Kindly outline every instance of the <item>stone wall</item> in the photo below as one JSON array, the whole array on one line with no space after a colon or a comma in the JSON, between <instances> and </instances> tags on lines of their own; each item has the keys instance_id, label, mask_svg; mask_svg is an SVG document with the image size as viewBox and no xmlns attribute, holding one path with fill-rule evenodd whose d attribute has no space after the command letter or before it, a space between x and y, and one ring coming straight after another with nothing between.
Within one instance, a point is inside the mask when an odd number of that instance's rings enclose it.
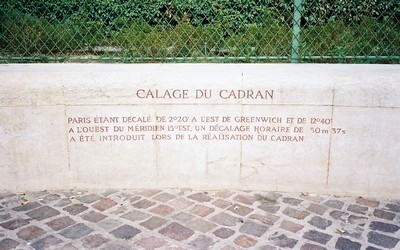
<instances>
[{"instance_id":1,"label":"stone wall","mask_svg":"<svg viewBox=\"0 0 400 250\"><path fill-rule=\"evenodd\" d=\"M400 178L400 65L244 64L42 64L22 65L0 65L0 190L29 190L81 188L88 189L117 188L171 188L268 190L400 198Z\"/></svg>"}]
</instances>

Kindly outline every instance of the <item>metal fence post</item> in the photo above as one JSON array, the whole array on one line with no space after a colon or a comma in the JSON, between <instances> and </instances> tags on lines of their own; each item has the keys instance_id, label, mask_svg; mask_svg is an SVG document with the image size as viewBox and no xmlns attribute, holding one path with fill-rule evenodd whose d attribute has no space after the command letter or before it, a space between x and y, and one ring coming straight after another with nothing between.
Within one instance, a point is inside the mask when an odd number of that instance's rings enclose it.
<instances>
[{"instance_id":1,"label":"metal fence post","mask_svg":"<svg viewBox=\"0 0 400 250\"><path fill-rule=\"evenodd\" d=\"M298 61L299 52L300 34L301 11L301 8L302 0L294 0L294 4L293 23L293 31L292 46L291 59L291 63L297 63Z\"/></svg>"}]
</instances>

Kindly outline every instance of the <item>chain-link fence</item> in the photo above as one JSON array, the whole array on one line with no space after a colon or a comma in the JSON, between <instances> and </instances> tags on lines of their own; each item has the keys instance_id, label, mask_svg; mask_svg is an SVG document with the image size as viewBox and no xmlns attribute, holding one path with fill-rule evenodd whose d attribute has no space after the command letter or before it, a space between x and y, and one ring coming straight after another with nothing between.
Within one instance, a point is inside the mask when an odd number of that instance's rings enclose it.
<instances>
[{"instance_id":1,"label":"chain-link fence","mask_svg":"<svg viewBox=\"0 0 400 250\"><path fill-rule=\"evenodd\" d=\"M0 62L65 61L107 61L118 62L158 61L253 62L341 62L364 63L400 63L400 0L394 0L151 0L0 0Z\"/></svg>"}]
</instances>

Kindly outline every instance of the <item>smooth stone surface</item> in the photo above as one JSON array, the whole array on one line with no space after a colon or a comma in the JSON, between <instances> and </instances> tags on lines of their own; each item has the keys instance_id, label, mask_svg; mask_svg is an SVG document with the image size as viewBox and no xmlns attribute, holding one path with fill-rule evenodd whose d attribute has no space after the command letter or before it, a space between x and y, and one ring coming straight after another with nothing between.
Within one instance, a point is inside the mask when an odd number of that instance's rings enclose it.
<instances>
[{"instance_id":1,"label":"smooth stone surface","mask_svg":"<svg viewBox=\"0 0 400 250\"><path fill-rule=\"evenodd\" d=\"M0 65L0 173L3 180L0 184L0 191L82 188L175 188L184 187L196 189L234 189L324 193L370 197L398 198L400 192L399 153L400 132L397 128L400 121L400 65L246 64L42 64L20 64L16 65ZM171 93L178 89L178 98L142 98L150 92L149 96L167 92ZM275 120L263 121L245 120L250 117L269 117ZM224 131L225 127L245 129L243 131ZM140 117L140 122L123 120L127 118ZM247 94L254 97L240 98L236 95Z\"/></svg>"}]
</instances>

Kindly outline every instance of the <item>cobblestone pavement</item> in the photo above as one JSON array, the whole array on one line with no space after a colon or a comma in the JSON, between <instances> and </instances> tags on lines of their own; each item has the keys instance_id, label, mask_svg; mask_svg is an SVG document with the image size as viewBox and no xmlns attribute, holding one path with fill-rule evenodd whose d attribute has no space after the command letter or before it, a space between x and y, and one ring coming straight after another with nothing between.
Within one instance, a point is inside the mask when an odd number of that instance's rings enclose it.
<instances>
[{"instance_id":1,"label":"cobblestone pavement","mask_svg":"<svg viewBox=\"0 0 400 250\"><path fill-rule=\"evenodd\" d=\"M111 190L99 192L76 191L60 192L34 192L22 194L0 193L0 250L9 249L196 249L300 249L304 250L335 249L400 249L400 201L371 200L362 198L344 198L306 194L295 194L264 192L227 191L211 192L202 192L187 190L147 190Z\"/></svg>"}]
</instances>

